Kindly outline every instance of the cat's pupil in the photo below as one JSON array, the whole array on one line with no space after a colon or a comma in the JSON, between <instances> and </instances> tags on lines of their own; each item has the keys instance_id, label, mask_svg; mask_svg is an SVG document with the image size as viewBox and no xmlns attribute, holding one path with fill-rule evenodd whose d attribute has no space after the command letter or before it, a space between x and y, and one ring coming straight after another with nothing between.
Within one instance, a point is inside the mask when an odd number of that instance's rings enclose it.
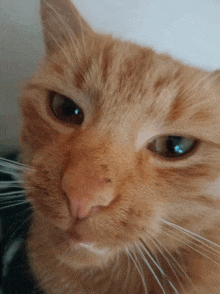
<instances>
[{"instance_id":1,"label":"cat's pupil","mask_svg":"<svg viewBox=\"0 0 220 294\"><path fill-rule=\"evenodd\" d=\"M51 94L51 106L54 116L63 122L76 125L81 125L83 122L84 118L84 114L81 108L72 100L64 96L60 95L56 93Z\"/></svg>"},{"instance_id":2,"label":"cat's pupil","mask_svg":"<svg viewBox=\"0 0 220 294\"><path fill-rule=\"evenodd\" d=\"M172 158L175 157L179 157L184 155L188 152L193 148L195 144L195 140L190 138L187 138L179 136L167 136L165 140L165 144L164 148L165 154L170 155L168 156Z\"/></svg>"},{"instance_id":3,"label":"cat's pupil","mask_svg":"<svg viewBox=\"0 0 220 294\"><path fill-rule=\"evenodd\" d=\"M168 136L167 139L167 146L168 152L171 154L176 153L178 154L176 155L183 154L184 150L184 145L180 143L182 143L182 137L178 136Z\"/></svg>"},{"instance_id":4,"label":"cat's pupil","mask_svg":"<svg viewBox=\"0 0 220 294\"><path fill-rule=\"evenodd\" d=\"M69 104L70 103L63 103L62 108L62 114L65 116L70 116L74 114L77 115L79 114L79 108L77 108L77 106Z\"/></svg>"}]
</instances>

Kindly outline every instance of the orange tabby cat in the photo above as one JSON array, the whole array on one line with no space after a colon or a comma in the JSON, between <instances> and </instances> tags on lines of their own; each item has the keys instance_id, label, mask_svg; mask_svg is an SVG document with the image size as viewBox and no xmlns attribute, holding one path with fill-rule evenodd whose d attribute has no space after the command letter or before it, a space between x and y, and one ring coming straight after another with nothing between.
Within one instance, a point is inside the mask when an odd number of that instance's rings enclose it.
<instances>
[{"instance_id":1,"label":"orange tabby cat","mask_svg":"<svg viewBox=\"0 0 220 294\"><path fill-rule=\"evenodd\" d=\"M33 206L33 223L28 240L29 262L35 277L44 293L56 294L120 293L135 294L185 293L216 294L220 292L220 71L210 72L187 66L163 54L158 54L151 49L94 32L80 15L69 0L43 0L41 4L42 21L46 50L40 66L24 90L21 99L23 122L20 139L24 154L24 161L34 169L25 174L25 185L29 199Z\"/></svg>"}]
</instances>

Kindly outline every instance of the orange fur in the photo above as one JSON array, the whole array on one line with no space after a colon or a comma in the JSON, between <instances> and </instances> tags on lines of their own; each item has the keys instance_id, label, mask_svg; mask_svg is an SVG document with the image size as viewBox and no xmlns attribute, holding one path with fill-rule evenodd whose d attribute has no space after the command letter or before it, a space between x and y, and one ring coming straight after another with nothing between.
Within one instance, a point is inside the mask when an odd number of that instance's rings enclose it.
<instances>
[{"instance_id":1,"label":"orange fur","mask_svg":"<svg viewBox=\"0 0 220 294\"><path fill-rule=\"evenodd\" d=\"M176 293L174 287L179 294L216 294L220 292L220 187L218 183L220 175L220 121L219 72L211 73L184 65L166 55L160 55L150 49L105 35L96 34L81 17L69 0L44 0L42 4L42 17L46 47L45 54L38 69L23 91L20 103L23 117L23 122L20 140L23 151L24 161L34 169L25 173L25 186L33 206L33 223L28 241L29 261L35 276L45 293L118 293L143 294ZM200 142L193 152L180 159L171 160L161 157L147 148L153 133L155 137L166 135L176 135L197 138ZM83 124L79 126L64 123L55 118L50 108L49 94L52 90L75 101L83 109L85 118ZM95 205L99 211L81 219L77 219L76 199L87 212ZM169 221L208 240L194 238L161 220ZM160 267L147 255L148 250ZM211 188L215 183L215 194ZM70 242L68 234L75 240ZM146 244L145 252L142 241ZM152 274L150 266L157 277ZM144 260L143 254L150 265Z\"/></svg>"}]
</instances>

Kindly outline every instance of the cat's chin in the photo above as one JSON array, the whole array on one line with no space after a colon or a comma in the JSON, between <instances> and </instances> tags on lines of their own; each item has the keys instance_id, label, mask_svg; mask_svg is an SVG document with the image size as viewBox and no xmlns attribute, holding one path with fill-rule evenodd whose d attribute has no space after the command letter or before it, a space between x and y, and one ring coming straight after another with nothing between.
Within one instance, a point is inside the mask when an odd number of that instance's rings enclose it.
<instances>
[{"instance_id":1,"label":"cat's chin","mask_svg":"<svg viewBox=\"0 0 220 294\"><path fill-rule=\"evenodd\" d=\"M77 268L81 269L91 267L89 268L94 268L102 266L106 266L109 262L111 260L116 256L116 253L112 249L105 247L101 247L94 243L90 242L81 242L69 239L68 242L68 250L63 251L61 255L59 255L59 259L64 263L76 269Z\"/></svg>"},{"instance_id":2,"label":"cat's chin","mask_svg":"<svg viewBox=\"0 0 220 294\"><path fill-rule=\"evenodd\" d=\"M95 241L86 234L80 234L73 230L74 227L64 230L52 225L52 226L47 223L47 234L50 240L48 245L51 246L51 249L56 252L57 257L64 263L74 268L84 268L89 267L93 268L95 267L106 266L110 260L112 260L120 250L111 246L107 246L99 242Z\"/></svg>"},{"instance_id":3,"label":"cat's chin","mask_svg":"<svg viewBox=\"0 0 220 294\"><path fill-rule=\"evenodd\" d=\"M92 258L94 255L95 260L96 260L95 264L97 263L97 259L102 259L103 256L107 257L108 254L112 255L111 249L105 246L106 247L101 246L94 242L80 235L68 235L67 233L67 242L69 243L70 251L75 252L73 251L80 253L78 252L83 252L84 255L85 253Z\"/></svg>"}]
</instances>

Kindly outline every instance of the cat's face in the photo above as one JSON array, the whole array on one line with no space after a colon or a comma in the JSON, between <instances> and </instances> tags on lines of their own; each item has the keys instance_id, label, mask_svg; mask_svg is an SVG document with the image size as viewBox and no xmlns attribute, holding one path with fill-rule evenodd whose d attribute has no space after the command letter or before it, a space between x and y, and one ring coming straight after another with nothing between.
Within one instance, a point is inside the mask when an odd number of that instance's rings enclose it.
<instances>
[{"instance_id":1,"label":"cat's face","mask_svg":"<svg viewBox=\"0 0 220 294\"><path fill-rule=\"evenodd\" d=\"M21 139L26 162L34 167L34 171L26 174L26 184L29 191L28 196L33 203L35 219L39 226L39 231L49 244L65 262L82 266L98 263L113 256L120 251L126 251L142 241L155 251L154 240L158 240L165 248L175 249L181 245L180 239L169 237L173 230L166 221L177 224L196 233L208 232L215 226L216 236L209 237L215 242L220 243L220 229L216 225L220 207L220 118L219 77L218 73L210 73L186 66L165 55L158 55L150 49L112 38L94 33L83 20L79 21L76 11L72 9L72 20L64 15L65 24L60 21L56 11L62 12L55 6L56 12L50 5L44 4L42 10L45 34L46 53L38 70L25 89L21 101L22 112L24 117Z\"/></svg>"}]
</instances>

